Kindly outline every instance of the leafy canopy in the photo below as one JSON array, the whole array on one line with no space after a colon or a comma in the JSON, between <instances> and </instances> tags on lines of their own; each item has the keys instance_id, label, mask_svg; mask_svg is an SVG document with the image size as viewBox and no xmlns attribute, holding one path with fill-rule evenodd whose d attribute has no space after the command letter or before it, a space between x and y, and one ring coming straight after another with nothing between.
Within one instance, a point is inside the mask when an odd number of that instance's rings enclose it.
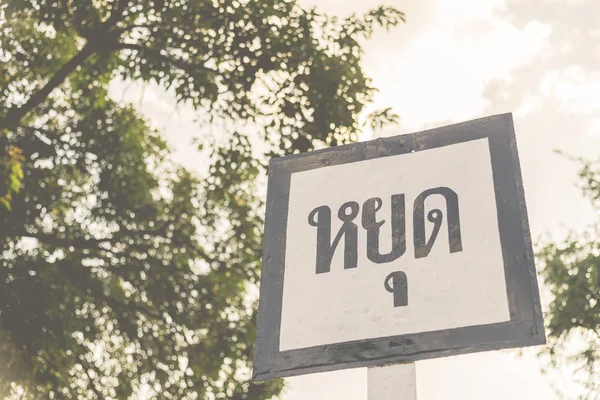
<instances>
[{"instance_id":1,"label":"leafy canopy","mask_svg":"<svg viewBox=\"0 0 600 400\"><path fill-rule=\"evenodd\" d=\"M545 318L548 341L547 352L550 356L554 367L574 367L585 374L581 382L586 390L582 399L600 399L600 229L600 225L597 221L588 232L578 235L572 234L562 243L550 243L541 248L538 253L541 269L541 274L551 295L551 301ZM584 162L580 174L584 193L593 203L596 209L600 212L600 163Z\"/></svg>"},{"instance_id":2,"label":"leafy canopy","mask_svg":"<svg viewBox=\"0 0 600 400\"><path fill-rule=\"evenodd\" d=\"M377 25L392 27L403 20L403 13L383 6L361 17L331 18L289 0L238 1L234 0L4 0L0 5L0 333L0 394L6 398L95 399L158 398L163 399L269 399L281 391L281 381L258 385L250 382L251 353L254 340L254 302L250 294L259 274L262 218L255 180L264 173L264 156L285 154L353 141L366 124L377 126L396 117L389 109L363 116L375 91L360 65L362 39L370 36ZM217 144L203 140L209 160L203 177L174 164L164 140L132 106L111 100L107 87L113 79L156 83L175 94L180 102L193 105L207 122L230 121Z\"/></svg>"}]
</instances>

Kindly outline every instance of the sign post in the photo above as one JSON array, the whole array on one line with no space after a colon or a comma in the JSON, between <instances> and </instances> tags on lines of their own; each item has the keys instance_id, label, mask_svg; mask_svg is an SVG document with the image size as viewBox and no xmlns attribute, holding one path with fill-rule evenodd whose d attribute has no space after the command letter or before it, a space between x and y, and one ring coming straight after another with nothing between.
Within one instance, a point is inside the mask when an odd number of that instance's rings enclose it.
<instances>
[{"instance_id":1,"label":"sign post","mask_svg":"<svg viewBox=\"0 0 600 400\"><path fill-rule=\"evenodd\" d=\"M369 367L369 400L416 399L413 361L483 351L544 344L545 337L512 115L505 114L407 135L385 138L274 159L270 163L257 334L253 372L254 381L347 368Z\"/></svg>"},{"instance_id":2,"label":"sign post","mask_svg":"<svg viewBox=\"0 0 600 400\"><path fill-rule=\"evenodd\" d=\"M367 389L368 393L367 400L417 400L416 380L415 363L407 363L381 367L369 367L367 371Z\"/></svg>"}]
</instances>

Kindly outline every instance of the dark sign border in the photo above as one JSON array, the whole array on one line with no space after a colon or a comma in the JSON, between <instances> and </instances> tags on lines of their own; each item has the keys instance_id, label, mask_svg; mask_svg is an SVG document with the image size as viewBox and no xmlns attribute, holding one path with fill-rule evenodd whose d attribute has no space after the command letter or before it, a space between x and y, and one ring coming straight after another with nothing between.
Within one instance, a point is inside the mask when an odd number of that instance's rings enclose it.
<instances>
[{"instance_id":1,"label":"dark sign border","mask_svg":"<svg viewBox=\"0 0 600 400\"><path fill-rule=\"evenodd\" d=\"M412 134L385 138L274 159L270 162L260 295L257 325L257 336L253 368L253 380L257 381L304 374L351 368L377 366L483 351L545 344L545 336L524 193L513 123L512 114L502 114ZM283 291L287 220L291 174L323 167L415 152L476 140L487 138L489 143L510 315L510 321L505 322L345 342L284 351L279 351L279 344Z\"/></svg>"}]
</instances>

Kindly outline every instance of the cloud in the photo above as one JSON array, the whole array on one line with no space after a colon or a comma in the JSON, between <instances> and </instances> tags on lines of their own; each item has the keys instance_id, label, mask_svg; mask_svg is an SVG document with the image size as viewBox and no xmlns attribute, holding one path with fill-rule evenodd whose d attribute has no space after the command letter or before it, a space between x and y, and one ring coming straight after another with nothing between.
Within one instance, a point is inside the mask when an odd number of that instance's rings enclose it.
<instances>
[{"instance_id":1,"label":"cloud","mask_svg":"<svg viewBox=\"0 0 600 400\"><path fill-rule=\"evenodd\" d=\"M543 99L539 96L527 96L521 103L515 111L515 115L518 117L523 117L531 115L540 112L542 108Z\"/></svg>"},{"instance_id":2,"label":"cloud","mask_svg":"<svg viewBox=\"0 0 600 400\"><path fill-rule=\"evenodd\" d=\"M575 6L584 4L588 0L545 0L544 3L549 4L565 3L570 6Z\"/></svg>"},{"instance_id":3,"label":"cloud","mask_svg":"<svg viewBox=\"0 0 600 400\"><path fill-rule=\"evenodd\" d=\"M401 116L403 130L411 131L417 130L429 125L449 121L458 121L480 116L487 104L482 94L486 83L496 79L508 81L513 71L526 63L546 48L551 30L550 26L537 21L531 21L521 28L517 28L496 14L504 5L504 0L494 0L486 2L471 0L450 1L439 0L434 8L435 13L426 25L410 28L413 37L406 39L407 32L396 31L379 38L389 44L374 51L367 49L366 68L374 79L374 83L381 91L376 101L382 105L392 105ZM409 21L405 27L410 27L410 11Z\"/></svg>"},{"instance_id":4,"label":"cloud","mask_svg":"<svg viewBox=\"0 0 600 400\"><path fill-rule=\"evenodd\" d=\"M596 112L600 110L600 77L600 73L596 72L586 73L580 65L573 65L561 70L552 70L545 73L540 81L540 93L545 96L553 99L558 102L560 111L566 114L587 113Z\"/></svg>"},{"instance_id":5,"label":"cloud","mask_svg":"<svg viewBox=\"0 0 600 400\"><path fill-rule=\"evenodd\" d=\"M468 23L477 20L482 20L487 18L499 9L504 8L505 4L505 0L489 0L485 1L477 0L438 0L435 8L438 10L438 14L446 19L455 22L466 22Z\"/></svg>"},{"instance_id":6,"label":"cloud","mask_svg":"<svg viewBox=\"0 0 600 400\"><path fill-rule=\"evenodd\" d=\"M588 128L588 134L593 137L596 138L600 138L600 118L596 118L589 123Z\"/></svg>"}]
</instances>

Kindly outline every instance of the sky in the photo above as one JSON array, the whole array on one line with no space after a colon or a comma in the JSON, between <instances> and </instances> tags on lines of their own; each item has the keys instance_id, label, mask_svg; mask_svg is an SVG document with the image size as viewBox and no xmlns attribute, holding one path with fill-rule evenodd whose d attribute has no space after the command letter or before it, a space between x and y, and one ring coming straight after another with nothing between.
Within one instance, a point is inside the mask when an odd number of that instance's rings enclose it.
<instances>
[{"instance_id":1,"label":"sky","mask_svg":"<svg viewBox=\"0 0 600 400\"><path fill-rule=\"evenodd\" d=\"M403 134L500 113L513 112L529 216L534 241L539 243L549 238L560 239L570 230L581 230L596 217L590 205L581 195L577 180L578 164L555 152L559 150L570 155L594 159L600 158L600 0L388 0L385 4L395 6L406 13L407 22L389 32L379 31L365 44L364 67L380 90L375 105L382 107L391 106L400 116L400 124L374 133L373 137ZM559 399L552 387L556 386L572 399L578 392L569 374L561 371L543 375L540 370L546 365L536 357L536 349L527 349L521 357L511 349L416 362L418 400L449 399L474 400L536 399L551 400ZM175 150L178 160L190 166L198 166L198 154L189 141L199 132L190 110L175 107L172 100L157 90L146 90L140 104L143 110L164 133ZM282 398L286 400L363 400L367 399L366 368L287 378L287 387ZM342 16L366 11L380 2L371 0L299 0L306 5L314 5L321 11ZM125 99L135 101L140 92L121 87Z\"/></svg>"},{"instance_id":2,"label":"sky","mask_svg":"<svg viewBox=\"0 0 600 400\"><path fill-rule=\"evenodd\" d=\"M407 23L389 32L379 32L365 46L364 66L380 91L375 103L380 106L391 106L400 116L400 125L375 134L384 136L408 133L499 113L513 112L532 234L537 243L548 237L559 239L569 230L582 230L594 216L591 207L581 195L576 178L577 165L554 151L593 159L600 156L600 5L597 0L404 0L386 2L406 12ZM571 383L570 375L553 372L545 375L540 372L545 364L536 357L536 349L527 349L522 356L510 350L481 353L417 362L417 399L422 400L445 399L478 400L515 399L558 399L554 386L573 399L579 389ZM287 379L288 386L283 400L367 399L366 369L357 369ZM305 2L325 12L341 15L355 11L362 12L375 5L372 1L350 0L314 0Z\"/></svg>"}]
</instances>

